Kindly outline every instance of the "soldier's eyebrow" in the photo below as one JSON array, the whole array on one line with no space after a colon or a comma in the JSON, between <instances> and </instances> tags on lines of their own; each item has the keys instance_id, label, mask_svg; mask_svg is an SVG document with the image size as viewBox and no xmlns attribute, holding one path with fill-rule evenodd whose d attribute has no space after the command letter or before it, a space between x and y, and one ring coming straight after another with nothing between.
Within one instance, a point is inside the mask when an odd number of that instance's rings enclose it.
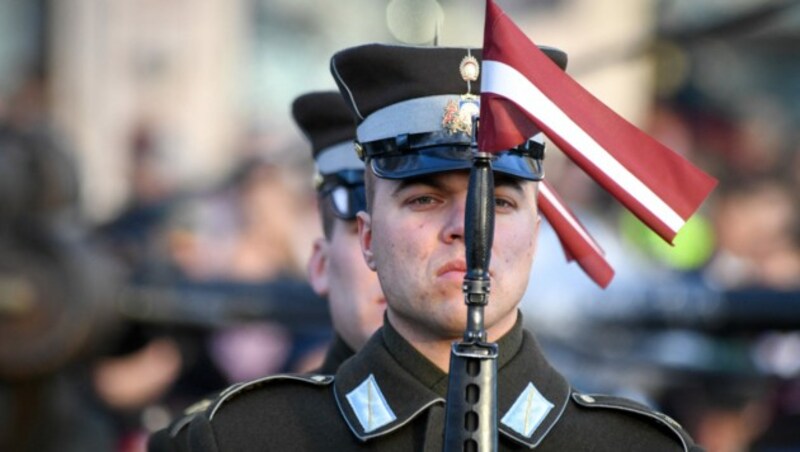
<instances>
[{"instance_id":1,"label":"soldier's eyebrow","mask_svg":"<svg viewBox=\"0 0 800 452\"><path fill-rule=\"evenodd\" d=\"M523 183L530 183L518 178L505 175L501 173L495 173L495 187L507 187L515 190L520 194L524 193L523 187Z\"/></svg>"},{"instance_id":2,"label":"soldier's eyebrow","mask_svg":"<svg viewBox=\"0 0 800 452\"><path fill-rule=\"evenodd\" d=\"M400 180L399 179L390 196L395 197L408 187L421 185L436 189L445 189L445 184L435 175L423 175ZM501 173L495 173L495 188L502 187L506 187L512 189L520 194L524 194L523 184L529 182L518 178L509 176Z\"/></svg>"},{"instance_id":3,"label":"soldier's eyebrow","mask_svg":"<svg viewBox=\"0 0 800 452\"><path fill-rule=\"evenodd\" d=\"M423 175L399 180L391 193L392 198L396 196L404 190L412 186L424 185L425 186L436 189L442 189L444 185L439 179L430 175Z\"/></svg>"}]
</instances>

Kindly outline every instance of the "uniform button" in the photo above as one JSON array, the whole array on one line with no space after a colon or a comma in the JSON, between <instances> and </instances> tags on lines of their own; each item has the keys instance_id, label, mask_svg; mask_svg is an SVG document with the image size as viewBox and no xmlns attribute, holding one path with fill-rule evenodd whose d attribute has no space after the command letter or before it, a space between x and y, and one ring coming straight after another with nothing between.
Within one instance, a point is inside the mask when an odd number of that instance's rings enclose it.
<instances>
[{"instance_id":1,"label":"uniform button","mask_svg":"<svg viewBox=\"0 0 800 452\"><path fill-rule=\"evenodd\" d=\"M662 415L666 421L674 426L679 427L677 428L682 428L680 424L671 417L665 414L662 414Z\"/></svg>"},{"instance_id":2,"label":"uniform button","mask_svg":"<svg viewBox=\"0 0 800 452\"><path fill-rule=\"evenodd\" d=\"M581 400L587 403L591 403L590 404L595 402L595 398L594 398L591 396L583 394L579 396Z\"/></svg>"},{"instance_id":3,"label":"uniform button","mask_svg":"<svg viewBox=\"0 0 800 452\"><path fill-rule=\"evenodd\" d=\"M207 399L202 399L204 400L199 401L185 409L184 415L189 415L197 413L206 410L211 404L211 400Z\"/></svg>"}]
</instances>

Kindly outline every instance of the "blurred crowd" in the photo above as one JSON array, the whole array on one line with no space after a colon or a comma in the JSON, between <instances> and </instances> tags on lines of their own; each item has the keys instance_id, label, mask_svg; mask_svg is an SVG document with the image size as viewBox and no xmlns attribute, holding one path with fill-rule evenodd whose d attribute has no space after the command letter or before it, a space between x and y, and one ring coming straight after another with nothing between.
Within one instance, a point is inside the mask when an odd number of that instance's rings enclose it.
<instances>
[{"instance_id":1,"label":"blurred crowd","mask_svg":"<svg viewBox=\"0 0 800 452\"><path fill-rule=\"evenodd\" d=\"M603 392L617 392L660 408L681 421L708 450L799 450L800 441L794 427L800 419L800 238L800 171L796 107L782 95L800 89L785 60L791 52L773 42L756 44L745 41L736 48L748 69L764 76L725 90L724 100L718 92L727 82L701 86L703 71L716 64L700 45L684 49L694 68L679 88L661 94L649 113L645 128L649 133L717 177L720 183L699 213L692 218L670 246L594 186L591 180L566 161L548 161L548 177L561 192L565 192L590 232L596 236L616 271L615 279L606 291L594 287L575 265L568 266L553 233L545 226L524 307L530 313L527 317L556 358L582 385Z\"/></svg>"},{"instance_id":2,"label":"blurred crowd","mask_svg":"<svg viewBox=\"0 0 800 452\"><path fill-rule=\"evenodd\" d=\"M132 124L128 143L130 199L120 214L108 222L93 224L81 213L75 157L47 121L39 93L25 92L4 100L0 128L0 170L2 177L0 256L0 322L0 410L2 450L142 450L148 431L162 427L193 401L236 382L278 372L305 372L319 366L331 335L326 305L307 286L303 273L313 238L320 236L309 160L304 146L270 153L252 152L257 136L243 136L239 164L218 184L189 192L173 185L157 138L148 124Z\"/></svg>"},{"instance_id":3,"label":"blurred crowd","mask_svg":"<svg viewBox=\"0 0 800 452\"><path fill-rule=\"evenodd\" d=\"M305 267L313 239L321 235L312 183L313 169L307 146L298 142L276 148L256 132L242 132L238 147L229 151L238 162L222 181L189 190L175 184L168 165L170 146L158 136L164 125L143 120L130 124L127 144L129 200L113 219L96 224L82 214L74 152L49 120L44 74L34 74L0 101L0 450L19 451L75 450L142 451L147 433L165 426L194 400L233 383L277 372L305 372L319 365L331 335L325 304L305 286ZM737 85L719 94L704 84L702 48L688 57L700 60L680 88L663 91L649 113L645 130L721 180L709 201L670 247L622 209L554 149L548 152L547 175L605 250L617 276L604 292L566 261L553 232L543 223L538 253L523 311L553 359L583 390L614 392L637 398L674 416L710 451L761 450L800 450L800 204L799 110L786 93L800 94L798 78L785 73L784 58L797 58L797 50L765 54L761 48L743 48L763 77L754 85Z\"/></svg>"}]
</instances>

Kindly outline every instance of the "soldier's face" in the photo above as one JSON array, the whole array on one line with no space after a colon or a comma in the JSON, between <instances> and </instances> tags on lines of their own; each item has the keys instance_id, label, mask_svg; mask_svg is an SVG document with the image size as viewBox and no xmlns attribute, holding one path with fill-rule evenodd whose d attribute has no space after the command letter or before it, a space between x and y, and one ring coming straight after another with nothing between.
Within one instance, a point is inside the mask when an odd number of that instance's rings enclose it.
<instances>
[{"instance_id":1,"label":"soldier's face","mask_svg":"<svg viewBox=\"0 0 800 452\"><path fill-rule=\"evenodd\" d=\"M335 219L330 240L322 238L316 241L309 264L308 273L311 284L317 293L328 298L333 325L335 329L349 346L355 350L360 349L371 335L382 325L386 303L376 274L365 264L360 247L356 222Z\"/></svg>"},{"instance_id":2,"label":"soldier's face","mask_svg":"<svg viewBox=\"0 0 800 452\"><path fill-rule=\"evenodd\" d=\"M458 171L399 181L375 178L372 213L359 213L359 232L364 256L371 268L376 270L387 299L390 320L399 329L413 329L415 333L433 338L454 338L462 336L466 322L466 308L461 287L466 270L464 232L465 205L468 187L468 171ZM526 288L534 254L539 221L536 209L536 187L533 183L497 176L495 191L497 204L495 229L490 268L491 294L485 313L485 325L491 336L494 330L509 328L516 319L516 308Z\"/></svg>"}]
</instances>

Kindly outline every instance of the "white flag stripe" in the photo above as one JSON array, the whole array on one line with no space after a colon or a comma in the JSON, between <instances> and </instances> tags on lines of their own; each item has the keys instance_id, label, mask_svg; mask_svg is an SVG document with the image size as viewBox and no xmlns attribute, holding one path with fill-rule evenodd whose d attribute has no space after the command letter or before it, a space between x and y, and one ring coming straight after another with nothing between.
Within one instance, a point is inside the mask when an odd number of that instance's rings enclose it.
<instances>
[{"instance_id":1,"label":"white flag stripe","mask_svg":"<svg viewBox=\"0 0 800 452\"><path fill-rule=\"evenodd\" d=\"M595 251L602 256L604 253L596 244L594 240L587 234L587 232L567 210L563 204L557 199L546 184L540 184L539 189L541 194L550 201L550 202L569 223L572 227L575 230L580 234L584 241L588 243ZM576 258L578 256L572 256Z\"/></svg>"},{"instance_id":2,"label":"white flag stripe","mask_svg":"<svg viewBox=\"0 0 800 452\"><path fill-rule=\"evenodd\" d=\"M610 176L615 183L638 200L648 210L674 232L679 231L686 221L648 187L620 163L522 74L512 67L501 62L485 59L482 64L482 73L481 92L486 93L491 92L514 101L518 105L547 124L555 133L569 141L573 147L603 172Z\"/></svg>"}]
</instances>

